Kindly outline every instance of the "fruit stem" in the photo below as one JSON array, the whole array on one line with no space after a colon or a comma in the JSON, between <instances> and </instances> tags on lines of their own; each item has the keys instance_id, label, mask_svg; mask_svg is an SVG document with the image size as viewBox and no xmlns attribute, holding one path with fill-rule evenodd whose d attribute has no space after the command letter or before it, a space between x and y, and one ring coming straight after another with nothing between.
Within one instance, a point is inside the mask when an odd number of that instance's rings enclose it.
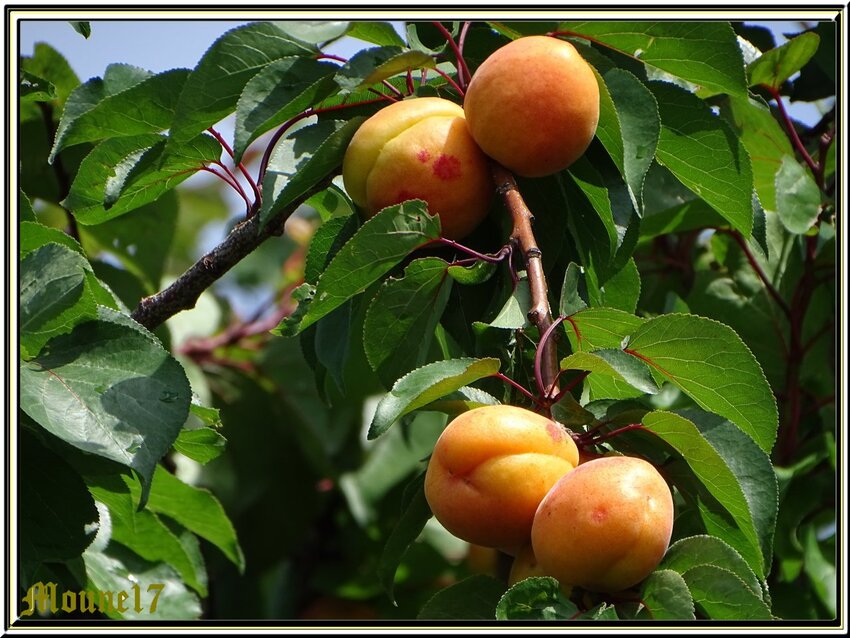
<instances>
[{"instance_id":1,"label":"fruit stem","mask_svg":"<svg viewBox=\"0 0 850 638\"><path fill-rule=\"evenodd\" d=\"M566 316L560 316L552 322L541 336L535 352L535 361L534 365L535 375L538 387L542 394L544 400L549 400L554 396L545 390L546 386L543 381L542 370L542 357L545 346L550 340L554 331L566 318ZM557 380L557 376L551 385Z\"/></svg>"},{"instance_id":2,"label":"fruit stem","mask_svg":"<svg viewBox=\"0 0 850 638\"><path fill-rule=\"evenodd\" d=\"M458 83L462 96L471 77L468 67L463 56L461 48L446 27L440 21L434 21L432 24L438 29L445 38L455 54L457 60L458 76ZM461 36L465 38L465 31L462 31Z\"/></svg>"},{"instance_id":3,"label":"fruit stem","mask_svg":"<svg viewBox=\"0 0 850 638\"><path fill-rule=\"evenodd\" d=\"M548 287L543 268L542 256L532 229L533 216L522 197L512 173L496 162L492 162L491 169L497 192L501 194L513 220L513 228L511 239L518 244L525 261L531 296L531 307L528 313L528 318L537 328L541 336L538 346L540 359L538 389L541 399L557 395L559 391L556 383L559 370L556 339L543 339L552 326L553 321L548 300Z\"/></svg>"},{"instance_id":4,"label":"fruit stem","mask_svg":"<svg viewBox=\"0 0 850 638\"><path fill-rule=\"evenodd\" d=\"M243 162L239 161L236 165L239 170L248 182L253 192L256 204L261 202L262 195L257 184L253 179ZM234 151L219 132L213 127L209 127L208 130L211 134L219 143L231 159L235 159ZM234 181L244 197L244 192L234 176ZM249 213L253 211L249 203ZM222 163L219 164L227 170ZM255 206L257 209L259 206Z\"/></svg>"},{"instance_id":5,"label":"fruit stem","mask_svg":"<svg viewBox=\"0 0 850 638\"><path fill-rule=\"evenodd\" d=\"M501 380L506 383L507 383L533 402L540 407L546 407L543 401L542 401L528 390L524 387L499 371L490 376Z\"/></svg>"}]
</instances>

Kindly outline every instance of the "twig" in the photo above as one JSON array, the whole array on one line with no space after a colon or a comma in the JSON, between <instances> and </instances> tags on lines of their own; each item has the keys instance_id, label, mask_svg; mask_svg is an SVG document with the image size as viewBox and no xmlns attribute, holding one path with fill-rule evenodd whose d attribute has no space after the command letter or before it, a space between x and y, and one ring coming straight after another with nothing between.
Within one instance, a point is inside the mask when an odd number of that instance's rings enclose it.
<instances>
[{"instance_id":1,"label":"twig","mask_svg":"<svg viewBox=\"0 0 850 638\"><path fill-rule=\"evenodd\" d=\"M533 216L524 201L513 176L507 169L493 161L492 172L497 191L501 194L513 220L512 239L517 242L525 260L531 296L531 307L528 313L528 318L538 329L540 336L546 334L553 322L548 299L548 289L542 262L542 254L537 245L532 228ZM557 358L557 347L554 339L550 339L541 344L541 379L543 396L555 396L559 392L556 383L559 368Z\"/></svg>"},{"instance_id":2,"label":"twig","mask_svg":"<svg viewBox=\"0 0 850 638\"><path fill-rule=\"evenodd\" d=\"M235 226L223 242L206 254L169 286L160 292L141 300L131 317L151 331L178 312L193 308L201 294L216 281L269 237L283 233L283 223L306 199L327 187L331 181L332 175L316 185L301 197L281 211L261 227L262 222L259 215L255 215Z\"/></svg>"}]
</instances>

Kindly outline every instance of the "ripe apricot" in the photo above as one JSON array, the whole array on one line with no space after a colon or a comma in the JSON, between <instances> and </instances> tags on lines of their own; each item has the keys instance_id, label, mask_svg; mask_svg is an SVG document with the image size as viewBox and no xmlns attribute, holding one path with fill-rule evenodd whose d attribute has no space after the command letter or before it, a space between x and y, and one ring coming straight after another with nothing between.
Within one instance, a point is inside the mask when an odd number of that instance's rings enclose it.
<instances>
[{"instance_id":1,"label":"ripe apricot","mask_svg":"<svg viewBox=\"0 0 850 638\"><path fill-rule=\"evenodd\" d=\"M578 586L596 592L617 592L635 585L651 573L665 555L671 536L673 521L673 503L670 489L656 469L644 459L620 456L588 460L560 479L542 501L535 515L532 530L532 544L535 556L544 572L558 579L562 585Z\"/></svg>"},{"instance_id":2,"label":"ripe apricot","mask_svg":"<svg viewBox=\"0 0 850 638\"><path fill-rule=\"evenodd\" d=\"M546 36L528 36L513 41L496 50L475 71L465 94L464 105L467 121L472 136L487 155L520 176L538 177L552 174L566 168L583 154L594 137L599 117L599 90L595 74L590 66L569 42Z\"/></svg>"},{"instance_id":3,"label":"ripe apricot","mask_svg":"<svg viewBox=\"0 0 850 638\"><path fill-rule=\"evenodd\" d=\"M533 577L547 576L534 555L532 544L527 544L517 554L512 563L508 578L508 585L512 586L526 578Z\"/></svg>"},{"instance_id":4,"label":"ripe apricot","mask_svg":"<svg viewBox=\"0 0 850 638\"><path fill-rule=\"evenodd\" d=\"M578 464L578 450L568 432L558 423L546 417L516 406L495 405L477 408L461 414L449 423L438 439L428 466L425 479L425 496L436 518L449 532L468 542L514 553L529 542L532 522L539 503L557 480Z\"/></svg>"},{"instance_id":5,"label":"ripe apricot","mask_svg":"<svg viewBox=\"0 0 850 638\"><path fill-rule=\"evenodd\" d=\"M380 110L361 125L353 137L344 156L342 170L345 189L366 220L385 207L411 199L420 199L427 202L430 214L439 214L443 236L450 239L459 239L470 233L487 215L493 191L488 159L472 138L467 127L462 106L441 98L416 98L397 102Z\"/></svg>"}]
</instances>

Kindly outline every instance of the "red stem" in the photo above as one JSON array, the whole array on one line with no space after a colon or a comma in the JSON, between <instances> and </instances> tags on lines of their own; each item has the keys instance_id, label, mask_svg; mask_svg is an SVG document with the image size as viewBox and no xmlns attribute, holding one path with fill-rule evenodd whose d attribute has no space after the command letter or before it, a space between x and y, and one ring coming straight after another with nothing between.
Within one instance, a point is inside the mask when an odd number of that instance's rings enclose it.
<instances>
[{"instance_id":1,"label":"red stem","mask_svg":"<svg viewBox=\"0 0 850 638\"><path fill-rule=\"evenodd\" d=\"M580 438L585 445L596 444L608 440L628 431L639 430L647 430L643 424L637 424L633 423L600 435L596 437Z\"/></svg>"},{"instance_id":2,"label":"red stem","mask_svg":"<svg viewBox=\"0 0 850 638\"><path fill-rule=\"evenodd\" d=\"M465 89L471 77L468 67L463 56L462 50L451 34L440 21L434 21L432 24L437 28L446 39L455 54L457 61L459 88L462 96L465 93Z\"/></svg>"},{"instance_id":3,"label":"red stem","mask_svg":"<svg viewBox=\"0 0 850 638\"><path fill-rule=\"evenodd\" d=\"M439 69L434 69L437 73L443 77L448 83L452 85L462 98L465 94L465 90L455 82L448 74L443 71Z\"/></svg>"},{"instance_id":4,"label":"red stem","mask_svg":"<svg viewBox=\"0 0 850 638\"><path fill-rule=\"evenodd\" d=\"M540 407L546 408L544 403L537 397L524 387L500 372L498 372L490 376L494 378L497 378L510 385L522 393L527 398Z\"/></svg>"},{"instance_id":5,"label":"red stem","mask_svg":"<svg viewBox=\"0 0 850 638\"><path fill-rule=\"evenodd\" d=\"M262 196L257 184L252 178L244 164L240 161L236 166L248 182L252 189L255 199L255 206L259 204ZM209 127L208 130L224 149L232 159L235 157L234 153L232 149L220 133L213 127Z\"/></svg>"},{"instance_id":6,"label":"red stem","mask_svg":"<svg viewBox=\"0 0 850 638\"><path fill-rule=\"evenodd\" d=\"M538 343L535 353L534 369L536 381L540 395L543 400L547 400L552 398L553 389L557 387L554 379L548 388L544 382L543 373L543 352L547 347L554 331L566 318L566 316L559 316L548 326L542 334Z\"/></svg>"},{"instance_id":7,"label":"red stem","mask_svg":"<svg viewBox=\"0 0 850 638\"><path fill-rule=\"evenodd\" d=\"M792 143L812 172L815 177L822 173L821 169L811 156L803 144L786 109L781 95L778 89L771 87L766 87L776 102L789 137Z\"/></svg>"}]
</instances>

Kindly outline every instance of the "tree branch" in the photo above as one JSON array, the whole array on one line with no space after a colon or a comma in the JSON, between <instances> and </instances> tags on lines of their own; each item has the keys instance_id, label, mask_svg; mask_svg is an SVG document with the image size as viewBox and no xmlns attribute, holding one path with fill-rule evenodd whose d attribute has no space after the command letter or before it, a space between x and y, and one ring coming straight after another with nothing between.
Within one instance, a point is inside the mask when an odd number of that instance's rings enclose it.
<instances>
[{"instance_id":1,"label":"tree branch","mask_svg":"<svg viewBox=\"0 0 850 638\"><path fill-rule=\"evenodd\" d=\"M142 300L130 316L151 331L179 312L193 308L201 294L229 270L271 236L282 234L284 222L306 199L330 185L332 176L324 180L299 199L280 212L261 228L261 219L259 215L254 215L235 226L228 236L218 245L200 259L167 288Z\"/></svg>"},{"instance_id":2,"label":"tree branch","mask_svg":"<svg viewBox=\"0 0 850 638\"><path fill-rule=\"evenodd\" d=\"M542 254L538 247L532 229L533 215L522 198L513 175L498 163L492 162L492 174L497 190L501 194L513 220L512 238L519 246L526 264L531 296L531 307L528 313L528 318L538 329L542 342L542 337L552 325L553 321L548 300L548 289L542 262ZM539 389L543 397L557 396L558 390L556 384L559 369L555 339L548 339L538 345L541 349L541 379L543 387Z\"/></svg>"}]
</instances>

